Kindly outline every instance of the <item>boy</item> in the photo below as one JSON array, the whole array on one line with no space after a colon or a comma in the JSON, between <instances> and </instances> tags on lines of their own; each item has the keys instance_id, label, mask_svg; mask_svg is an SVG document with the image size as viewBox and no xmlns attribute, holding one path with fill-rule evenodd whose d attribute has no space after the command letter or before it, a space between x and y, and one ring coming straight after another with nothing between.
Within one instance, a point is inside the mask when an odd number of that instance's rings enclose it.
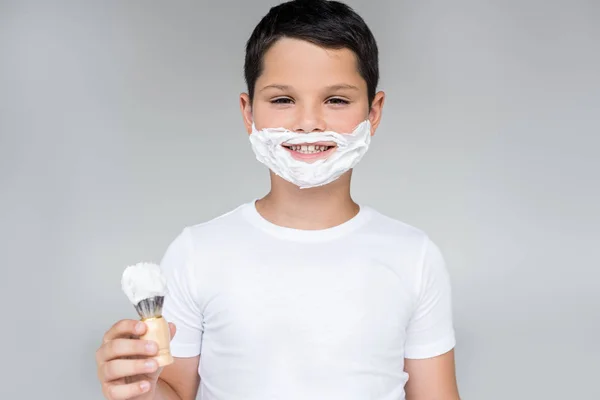
<instances>
[{"instance_id":1,"label":"boy","mask_svg":"<svg viewBox=\"0 0 600 400\"><path fill-rule=\"evenodd\" d=\"M425 233L354 202L350 195L351 172L368 148L381 117L385 93L377 92L378 60L376 41L362 19L341 2L296 0L272 8L255 29L247 43L245 69L248 93L241 95L240 106L255 157L270 168L271 190L267 195L206 223L185 228L169 247L160 265L169 279L169 294L165 301L164 317L172 323L171 351L177 361L161 370L146 359L156 348L147 349L142 341L128 338L144 333L144 324L129 320L117 322L106 334L97 356L99 378L107 399L194 399L198 392L203 400L333 399L346 400L459 400L454 369L454 344L449 280L441 254Z\"/></svg>"}]
</instances>

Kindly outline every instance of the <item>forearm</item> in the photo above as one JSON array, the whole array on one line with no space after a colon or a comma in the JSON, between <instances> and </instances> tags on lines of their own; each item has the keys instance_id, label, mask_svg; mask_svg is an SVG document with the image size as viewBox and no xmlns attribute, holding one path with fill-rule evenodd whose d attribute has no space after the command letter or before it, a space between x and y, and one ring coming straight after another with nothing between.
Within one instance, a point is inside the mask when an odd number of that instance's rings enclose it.
<instances>
[{"instance_id":1,"label":"forearm","mask_svg":"<svg viewBox=\"0 0 600 400\"><path fill-rule=\"evenodd\" d=\"M157 382L154 394L153 400L183 400L175 391L169 384L159 378Z\"/></svg>"}]
</instances>

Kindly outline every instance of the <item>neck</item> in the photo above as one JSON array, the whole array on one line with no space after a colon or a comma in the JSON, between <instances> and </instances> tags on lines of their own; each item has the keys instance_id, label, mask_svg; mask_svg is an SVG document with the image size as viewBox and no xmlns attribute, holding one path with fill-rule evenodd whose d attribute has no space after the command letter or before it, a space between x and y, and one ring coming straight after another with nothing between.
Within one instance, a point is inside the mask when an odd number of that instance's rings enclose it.
<instances>
[{"instance_id":1,"label":"neck","mask_svg":"<svg viewBox=\"0 0 600 400\"><path fill-rule=\"evenodd\" d=\"M360 206L354 202L350 194L350 180L351 170L337 180L327 185L308 189L301 189L277 176L271 175L271 191L256 203L257 210L264 218L277 225L296 229L309 230L327 229L342 224L357 215Z\"/></svg>"}]
</instances>

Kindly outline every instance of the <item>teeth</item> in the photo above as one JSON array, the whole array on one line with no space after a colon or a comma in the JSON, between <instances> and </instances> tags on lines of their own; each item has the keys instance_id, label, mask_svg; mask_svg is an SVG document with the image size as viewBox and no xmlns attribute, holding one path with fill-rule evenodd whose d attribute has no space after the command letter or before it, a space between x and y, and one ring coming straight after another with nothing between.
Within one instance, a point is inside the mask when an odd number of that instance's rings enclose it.
<instances>
[{"instance_id":1,"label":"teeth","mask_svg":"<svg viewBox=\"0 0 600 400\"><path fill-rule=\"evenodd\" d=\"M328 146L316 145L292 145L288 147L293 151L294 151L306 154L311 154L320 152L328 150Z\"/></svg>"}]
</instances>

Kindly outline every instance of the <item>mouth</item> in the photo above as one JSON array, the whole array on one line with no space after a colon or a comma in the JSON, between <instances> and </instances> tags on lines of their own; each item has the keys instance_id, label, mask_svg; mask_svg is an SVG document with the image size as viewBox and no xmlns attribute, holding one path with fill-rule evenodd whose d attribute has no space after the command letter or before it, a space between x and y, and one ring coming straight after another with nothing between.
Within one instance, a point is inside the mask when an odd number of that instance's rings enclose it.
<instances>
[{"instance_id":1,"label":"mouth","mask_svg":"<svg viewBox=\"0 0 600 400\"><path fill-rule=\"evenodd\" d=\"M316 143L312 143L290 144L285 143L281 146L291 153L292 157L301 160L315 160L325 158L334 151L337 147L335 143L323 142Z\"/></svg>"}]
</instances>

